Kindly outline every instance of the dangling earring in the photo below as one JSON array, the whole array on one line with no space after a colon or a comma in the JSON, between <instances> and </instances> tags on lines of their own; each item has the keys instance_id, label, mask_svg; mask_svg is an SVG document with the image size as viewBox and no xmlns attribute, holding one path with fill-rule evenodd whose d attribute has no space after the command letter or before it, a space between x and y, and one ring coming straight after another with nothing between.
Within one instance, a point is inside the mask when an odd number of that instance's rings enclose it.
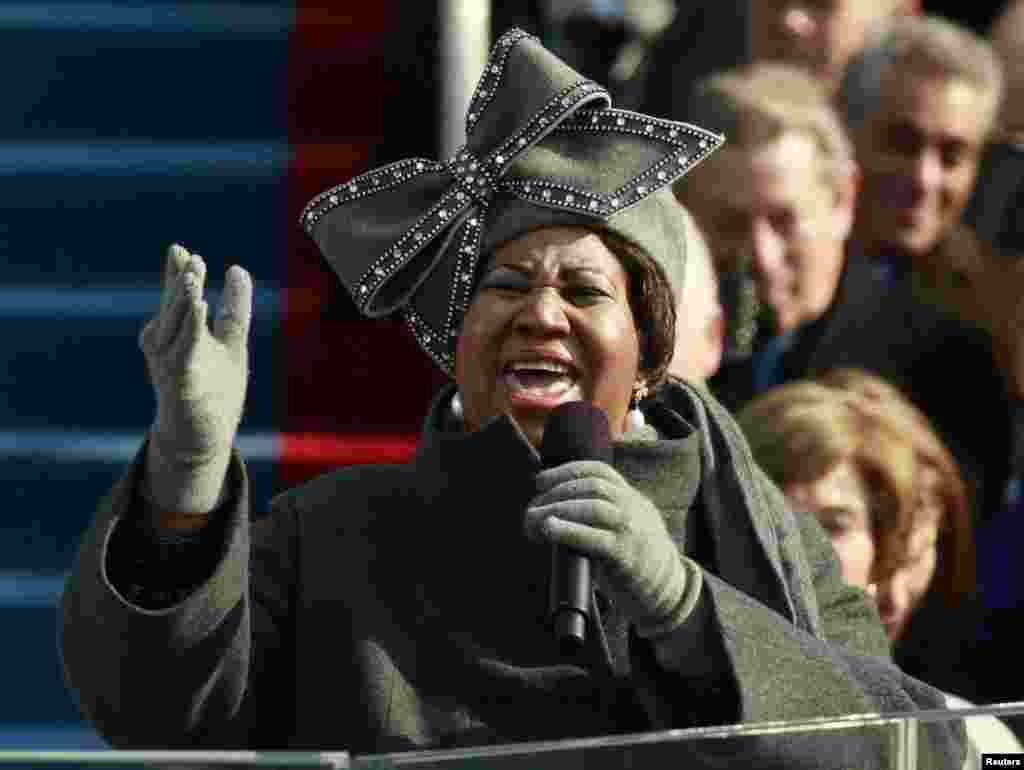
<instances>
[{"instance_id":1,"label":"dangling earring","mask_svg":"<svg viewBox=\"0 0 1024 770\"><path fill-rule=\"evenodd\" d=\"M458 422L463 422L463 407L460 392L456 391L451 400L450 407L452 415Z\"/></svg>"},{"instance_id":2,"label":"dangling earring","mask_svg":"<svg viewBox=\"0 0 1024 770\"><path fill-rule=\"evenodd\" d=\"M628 422L631 430L638 430L642 428L647 424L643 412L639 409L639 404L648 394L648 389L646 383L641 380L633 392L631 402L631 407L627 416Z\"/></svg>"}]
</instances>

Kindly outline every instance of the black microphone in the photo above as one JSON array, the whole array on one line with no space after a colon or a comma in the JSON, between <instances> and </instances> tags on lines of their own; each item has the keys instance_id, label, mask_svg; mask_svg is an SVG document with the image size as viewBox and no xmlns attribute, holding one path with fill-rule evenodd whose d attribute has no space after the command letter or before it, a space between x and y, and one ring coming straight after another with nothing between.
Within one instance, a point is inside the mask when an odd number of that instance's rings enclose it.
<instances>
[{"instance_id":1,"label":"black microphone","mask_svg":"<svg viewBox=\"0 0 1024 770\"><path fill-rule=\"evenodd\" d=\"M552 468L567 462L583 460L596 460L611 463L613 455L607 416L604 411L588 402L574 401L559 405L547 417L540 452L544 468ZM572 654L578 651L585 641L591 591L591 571L589 558L572 549L553 545L549 592L549 615L556 641L564 654Z\"/></svg>"}]
</instances>

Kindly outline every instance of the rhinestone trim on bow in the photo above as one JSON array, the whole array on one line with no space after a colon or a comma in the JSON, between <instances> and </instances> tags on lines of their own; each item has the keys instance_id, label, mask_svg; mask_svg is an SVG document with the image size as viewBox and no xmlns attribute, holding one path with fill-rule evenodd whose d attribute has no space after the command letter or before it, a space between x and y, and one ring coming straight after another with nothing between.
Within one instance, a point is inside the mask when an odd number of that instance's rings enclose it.
<instances>
[{"instance_id":1,"label":"rhinestone trim on bow","mask_svg":"<svg viewBox=\"0 0 1024 770\"><path fill-rule=\"evenodd\" d=\"M344 284L361 312L370 316L381 315L374 302L390 279L452 227L459 228L441 259L447 269L455 261L445 312L428 319L416 305L415 293L401 307L408 325L421 347L443 369L453 375L455 341L471 298L488 211L495 193L509 193L536 206L573 212L599 223L668 185L720 146L724 138L698 127L611 108L608 91L583 77L554 95L510 136L496 138L476 136L482 119L499 94L511 52L519 42L537 39L521 30L510 30L496 42L467 110L466 125L469 142L445 163L419 158L405 159L370 171L318 194L303 209L299 222L311 237L332 211L347 204L395 190L415 179L421 194L424 185L437 185L437 200L411 222L381 254L371 255L366 268ZM600 194L546 178L506 177L507 172L518 156L549 135L619 134L640 136L665 146L661 159L610 193Z\"/></svg>"}]
</instances>

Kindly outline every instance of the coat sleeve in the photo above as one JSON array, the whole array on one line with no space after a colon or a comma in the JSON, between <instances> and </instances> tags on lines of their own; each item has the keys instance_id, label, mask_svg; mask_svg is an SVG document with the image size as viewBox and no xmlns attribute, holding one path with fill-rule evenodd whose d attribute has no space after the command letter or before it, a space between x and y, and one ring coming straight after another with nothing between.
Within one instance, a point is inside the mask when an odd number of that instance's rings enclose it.
<instances>
[{"instance_id":1,"label":"coat sleeve","mask_svg":"<svg viewBox=\"0 0 1024 770\"><path fill-rule=\"evenodd\" d=\"M281 701L292 696L289 671L293 663L288 619L294 578L294 519L284 510L250 525L246 472L237 456L229 473L229 501L220 513L225 519L219 549L208 574L174 603L158 609L129 599L140 587L113 583L109 569L114 549L131 540L115 536L142 512L139 487L143 471L144 450L98 508L93 524L84 537L63 596L59 643L67 682L82 711L109 743L119 749L252 748L282 748L291 726L284 716L295 712ZM151 569L156 585L175 564L170 560ZM258 584L250 586L250 571L261 576ZM259 562L258 570L251 568L250 560Z\"/></svg>"},{"instance_id":2,"label":"coat sleeve","mask_svg":"<svg viewBox=\"0 0 1024 770\"><path fill-rule=\"evenodd\" d=\"M945 700L939 691L902 673L890 659L888 642L873 603L863 591L844 584L834 552L826 534L811 516L799 516L799 537L807 557L820 615L823 639L813 635L704 568L702 599L683 628L655 644L663 647L656 656L664 668L670 660L679 693L689 693L693 682L699 691L726 694L734 709L730 721L749 723L801 720L859 714L875 715L945 708ZM817 736L760 739L751 759L775 756L785 763L809 760L814 755L831 759L823 767L863 766L888 767L892 729L877 727L846 733L850 740L842 740L836 732ZM944 722L922 726L918 768L960 768L965 742L961 722ZM677 695L669 698L679 704L674 713L693 712L693 706ZM708 661L713 661L717 671L709 671ZM664 679L658 688L667 693Z\"/></svg>"}]
</instances>

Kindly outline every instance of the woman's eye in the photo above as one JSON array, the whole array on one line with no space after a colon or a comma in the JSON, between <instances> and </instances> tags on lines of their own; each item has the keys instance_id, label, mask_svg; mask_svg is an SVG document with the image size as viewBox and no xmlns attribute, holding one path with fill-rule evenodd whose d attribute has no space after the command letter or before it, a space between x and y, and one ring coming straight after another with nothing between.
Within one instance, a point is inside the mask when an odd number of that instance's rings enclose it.
<instances>
[{"instance_id":1,"label":"woman's eye","mask_svg":"<svg viewBox=\"0 0 1024 770\"><path fill-rule=\"evenodd\" d=\"M502 276L488 279L483 282L481 288L488 290L494 290L498 291L520 293L529 289L529 283L512 277Z\"/></svg>"},{"instance_id":2,"label":"woman's eye","mask_svg":"<svg viewBox=\"0 0 1024 770\"><path fill-rule=\"evenodd\" d=\"M795 214L791 211L774 212L768 219L773 229L778 233L786 235L790 234L796 230L798 222Z\"/></svg>"},{"instance_id":3,"label":"woman's eye","mask_svg":"<svg viewBox=\"0 0 1024 770\"><path fill-rule=\"evenodd\" d=\"M840 536L848 533L852 528L848 517L841 514L819 514L818 520L823 529L830 535L835 536Z\"/></svg>"},{"instance_id":4,"label":"woman's eye","mask_svg":"<svg viewBox=\"0 0 1024 770\"><path fill-rule=\"evenodd\" d=\"M945 143L940 146L940 153L943 165L949 168L953 167L959 164L967 154L968 150L967 146L964 142L951 141Z\"/></svg>"},{"instance_id":5,"label":"woman's eye","mask_svg":"<svg viewBox=\"0 0 1024 770\"><path fill-rule=\"evenodd\" d=\"M595 286L582 285L568 287L563 291L568 297L584 301L592 300L596 300L601 298L607 296L605 291Z\"/></svg>"}]
</instances>

